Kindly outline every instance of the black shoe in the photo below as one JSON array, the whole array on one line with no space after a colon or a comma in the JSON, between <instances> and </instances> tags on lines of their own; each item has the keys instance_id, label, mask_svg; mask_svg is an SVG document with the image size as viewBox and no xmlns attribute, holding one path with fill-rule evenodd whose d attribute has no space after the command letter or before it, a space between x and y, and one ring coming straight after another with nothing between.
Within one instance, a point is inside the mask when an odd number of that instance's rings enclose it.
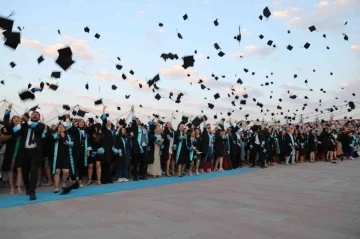
<instances>
[{"instance_id":1,"label":"black shoe","mask_svg":"<svg viewBox=\"0 0 360 239\"><path fill-rule=\"evenodd\" d=\"M147 180L149 178L146 176L140 176L139 179L142 180Z\"/></svg>"},{"instance_id":2,"label":"black shoe","mask_svg":"<svg viewBox=\"0 0 360 239\"><path fill-rule=\"evenodd\" d=\"M113 182L113 180L112 179L108 179L107 182L108 184L112 184Z\"/></svg>"},{"instance_id":3,"label":"black shoe","mask_svg":"<svg viewBox=\"0 0 360 239\"><path fill-rule=\"evenodd\" d=\"M30 200L33 200L31 201L36 200L36 198L35 193L30 193L29 198L30 196Z\"/></svg>"}]
</instances>

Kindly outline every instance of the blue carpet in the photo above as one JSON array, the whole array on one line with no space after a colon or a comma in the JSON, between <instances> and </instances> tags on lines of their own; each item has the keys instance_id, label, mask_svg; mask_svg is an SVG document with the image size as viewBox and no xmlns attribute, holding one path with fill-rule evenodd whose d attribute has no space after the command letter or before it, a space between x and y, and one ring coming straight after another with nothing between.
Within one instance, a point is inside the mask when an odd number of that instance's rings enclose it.
<instances>
[{"instance_id":1,"label":"blue carpet","mask_svg":"<svg viewBox=\"0 0 360 239\"><path fill-rule=\"evenodd\" d=\"M142 180L135 182L130 181L125 183L118 183L102 185L90 186L85 186L76 190L71 191L69 194L65 195L54 194L53 191L38 192L36 195L38 199L34 201L30 201L28 195L18 195L0 196L0 208L5 208L45 202L55 201L65 199L95 195L136 189L160 186L164 185L208 179L220 177L229 176L247 173L255 171L252 169L239 169L237 170L232 170L221 172L216 172L209 174L209 173L197 175L180 177L163 177L156 179Z\"/></svg>"}]
</instances>

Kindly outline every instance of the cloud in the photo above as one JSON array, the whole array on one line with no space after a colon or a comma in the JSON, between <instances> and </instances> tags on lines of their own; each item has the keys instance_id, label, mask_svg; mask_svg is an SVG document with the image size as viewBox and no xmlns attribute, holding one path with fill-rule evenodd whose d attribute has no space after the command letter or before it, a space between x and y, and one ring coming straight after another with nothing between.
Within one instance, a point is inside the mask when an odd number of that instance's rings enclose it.
<instances>
[{"instance_id":1,"label":"cloud","mask_svg":"<svg viewBox=\"0 0 360 239\"><path fill-rule=\"evenodd\" d=\"M252 34L248 29L244 29L240 32L244 35L247 36L251 36Z\"/></svg>"},{"instance_id":2,"label":"cloud","mask_svg":"<svg viewBox=\"0 0 360 239\"><path fill-rule=\"evenodd\" d=\"M288 21L287 23L289 27L303 29L307 28L312 25L315 25L318 29L336 32L340 32L345 29L344 22L338 21L345 16L352 16L351 11L360 12L360 5L358 0L336 0L332 1L320 1L315 5L313 9L303 9L296 7L291 7L286 10L277 11L273 12L274 18L287 19Z\"/></svg>"},{"instance_id":3,"label":"cloud","mask_svg":"<svg viewBox=\"0 0 360 239\"><path fill-rule=\"evenodd\" d=\"M247 57L258 55L262 56L266 56L270 55L274 52L276 48L270 47L265 47L250 45L244 47L244 51L238 54L232 53L228 53L229 57L236 59L241 59L240 56Z\"/></svg>"},{"instance_id":4,"label":"cloud","mask_svg":"<svg viewBox=\"0 0 360 239\"><path fill-rule=\"evenodd\" d=\"M157 39L155 38L160 38L162 34L164 31L165 30L162 30L161 28L156 31L154 32L149 32L145 33L145 37L151 39L155 39L153 38Z\"/></svg>"},{"instance_id":5,"label":"cloud","mask_svg":"<svg viewBox=\"0 0 360 239\"><path fill-rule=\"evenodd\" d=\"M210 4L211 6L211 3L207 1L204 1L204 4L209 6Z\"/></svg>"},{"instance_id":6,"label":"cloud","mask_svg":"<svg viewBox=\"0 0 360 239\"><path fill-rule=\"evenodd\" d=\"M309 89L307 88L297 86L290 84L285 84L281 86L283 88L290 91L290 92L293 91L309 91Z\"/></svg>"},{"instance_id":7,"label":"cloud","mask_svg":"<svg viewBox=\"0 0 360 239\"><path fill-rule=\"evenodd\" d=\"M90 48L87 44L85 40L78 39L70 36L64 36L62 39L64 40L65 44L57 44L49 45L44 44L37 40L21 39L21 44L27 47L35 49L42 52L45 55L53 57L57 57L58 56L58 52L57 50L66 46L65 43L66 44L70 46L73 53L75 59L89 60L93 60L94 59L94 55L92 53Z\"/></svg>"},{"instance_id":8,"label":"cloud","mask_svg":"<svg viewBox=\"0 0 360 239\"><path fill-rule=\"evenodd\" d=\"M187 74L193 75L197 74L197 72L191 68L185 69L181 66L179 65L175 65L170 68L162 68L158 69L158 71L162 76L170 78L182 78L187 77Z\"/></svg>"},{"instance_id":9,"label":"cloud","mask_svg":"<svg viewBox=\"0 0 360 239\"><path fill-rule=\"evenodd\" d=\"M352 45L351 48L355 53L358 61L360 61L360 45Z\"/></svg>"},{"instance_id":10,"label":"cloud","mask_svg":"<svg viewBox=\"0 0 360 239\"><path fill-rule=\"evenodd\" d=\"M141 47L142 49L151 50L159 49L161 45L162 44L158 43L156 44L146 45L142 45Z\"/></svg>"},{"instance_id":11,"label":"cloud","mask_svg":"<svg viewBox=\"0 0 360 239\"><path fill-rule=\"evenodd\" d=\"M0 75L5 75L6 79L7 78L17 79L20 80L24 78L22 76L15 73L9 72L5 73L0 73Z\"/></svg>"},{"instance_id":12,"label":"cloud","mask_svg":"<svg viewBox=\"0 0 360 239\"><path fill-rule=\"evenodd\" d=\"M141 20L145 14L145 12L143 11L138 11L136 15L136 19L137 19Z\"/></svg>"},{"instance_id":13,"label":"cloud","mask_svg":"<svg viewBox=\"0 0 360 239\"><path fill-rule=\"evenodd\" d=\"M289 10L274 11L272 14L274 17L275 18L288 18L293 16L301 12L301 9L297 7L290 7Z\"/></svg>"},{"instance_id":14,"label":"cloud","mask_svg":"<svg viewBox=\"0 0 360 239\"><path fill-rule=\"evenodd\" d=\"M108 71L104 70L98 72L93 75L93 78L101 81L109 81L113 80L116 76L112 73Z\"/></svg>"},{"instance_id":15,"label":"cloud","mask_svg":"<svg viewBox=\"0 0 360 239\"><path fill-rule=\"evenodd\" d=\"M357 79L346 82L340 83L338 86L339 88L329 93L333 95L339 99L336 103L338 104L341 103L346 100L351 100L355 101L355 100L359 99L358 92L360 92L360 77ZM355 97L351 95L354 93L356 94ZM335 105L334 101L332 104L334 103Z\"/></svg>"}]
</instances>

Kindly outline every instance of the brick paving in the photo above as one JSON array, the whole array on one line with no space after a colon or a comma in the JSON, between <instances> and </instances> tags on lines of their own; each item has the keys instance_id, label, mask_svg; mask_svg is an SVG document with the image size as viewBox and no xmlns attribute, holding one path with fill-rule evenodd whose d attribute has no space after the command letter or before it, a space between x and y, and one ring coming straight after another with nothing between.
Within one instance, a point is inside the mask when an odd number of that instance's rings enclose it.
<instances>
[{"instance_id":1,"label":"brick paving","mask_svg":"<svg viewBox=\"0 0 360 239\"><path fill-rule=\"evenodd\" d=\"M279 165L263 170L259 169L252 173L175 184L107 194L8 208L0 210L0 238L31 239L87 239L91 238L158 239L228 239L232 238L259 239L309 239L313 238L338 239L351 239L360 238L360 160L340 162L337 166L327 163L304 164L286 167Z\"/></svg>"}]
</instances>

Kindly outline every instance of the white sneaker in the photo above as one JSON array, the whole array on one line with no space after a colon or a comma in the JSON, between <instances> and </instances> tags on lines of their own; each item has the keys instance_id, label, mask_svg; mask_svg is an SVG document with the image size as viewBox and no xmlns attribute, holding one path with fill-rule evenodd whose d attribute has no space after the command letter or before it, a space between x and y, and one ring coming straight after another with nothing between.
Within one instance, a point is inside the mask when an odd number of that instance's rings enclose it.
<instances>
[{"instance_id":1,"label":"white sneaker","mask_svg":"<svg viewBox=\"0 0 360 239\"><path fill-rule=\"evenodd\" d=\"M118 178L117 182L120 183L125 181L121 178Z\"/></svg>"},{"instance_id":2,"label":"white sneaker","mask_svg":"<svg viewBox=\"0 0 360 239\"><path fill-rule=\"evenodd\" d=\"M290 164L288 163L284 164L287 166L290 166Z\"/></svg>"},{"instance_id":3,"label":"white sneaker","mask_svg":"<svg viewBox=\"0 0 360 239\"><path fill-rule=\"evenodd\" d=\"M128 182L129 180L125 178L122 178L123 182Z\"/></svg>"}]
</instances>

